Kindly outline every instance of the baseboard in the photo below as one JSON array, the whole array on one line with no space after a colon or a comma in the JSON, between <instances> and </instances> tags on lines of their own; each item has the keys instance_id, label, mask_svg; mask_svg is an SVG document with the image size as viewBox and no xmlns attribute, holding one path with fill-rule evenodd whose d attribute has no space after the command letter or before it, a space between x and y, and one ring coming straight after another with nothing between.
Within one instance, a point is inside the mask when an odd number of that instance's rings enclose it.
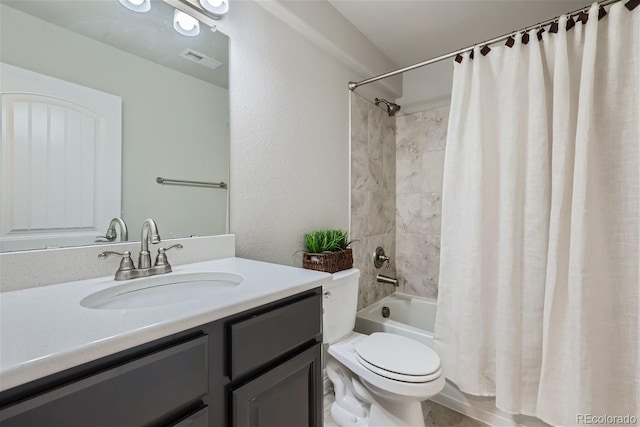
<instances>
[{"instance_id":1,"label":"baseboard","mask_svg":"<svg viewBox=\"0 0 640 427\"><path fill-rule=\"evenodd\" d=\"M550 426L537 418L521 415L515 415L509 414L495 407L495 399L491 398L471 396L461 392L452 383L448 382L442 392L431 399L435 402L439 404L490 426L501 427L548 427Z\"/></svg>"}]
</instances>

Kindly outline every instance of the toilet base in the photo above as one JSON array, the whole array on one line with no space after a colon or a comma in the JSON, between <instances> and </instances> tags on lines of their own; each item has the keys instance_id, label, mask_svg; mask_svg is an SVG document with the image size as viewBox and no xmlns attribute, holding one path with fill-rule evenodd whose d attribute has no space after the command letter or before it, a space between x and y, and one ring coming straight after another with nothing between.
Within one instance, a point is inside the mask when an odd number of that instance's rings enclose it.
<instances>
[{"instance_id":1,"label":"toilet base","mask_svg":"<svg viewBox=\"0 0 640 427\"><path fill-rule=\"evenodd\" d=\"M331 407L331 415L335 423L341 426L396 427L425 427L421 402L420 400L403 398L399 399L355 376L347 369L330 356L327 361L326 369L329 377L334 384L335 400Z\"/></svg>"},{"instance_id":2,"label":"toilet base","mask_svg":"<svg viewBox=\"0 0 640 427\"><path fill-rule=\"evenodd\" d=\"M408 400L404 399L399 400L382 397L385 394L380 394L378 389L365 381L362 381L365 387L370 391L369 395L373 401L370 408L368 427L390 427L388 426L400 427L410 426L415 427L425 427L424 416L421 401L412 399Z\"/></svg>"}]
</instances>

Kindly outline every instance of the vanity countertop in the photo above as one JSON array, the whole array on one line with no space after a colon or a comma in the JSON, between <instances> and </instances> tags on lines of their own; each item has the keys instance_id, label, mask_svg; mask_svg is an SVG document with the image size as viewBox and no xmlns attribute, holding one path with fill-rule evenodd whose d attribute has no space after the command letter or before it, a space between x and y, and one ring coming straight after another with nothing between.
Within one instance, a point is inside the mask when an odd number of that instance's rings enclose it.
<instances>
[{"instance_id":1,"label":"vanity countertop","mask_svg":"<svg viewBox=\"0 0 640 427\"><path fill-rule=\"evenodd\" d=\"M241 285L218 290L210 297L150 308L107 310L85 308L80 303L85 297L98 291L124 283L114 281L112 276L8 292L0 293L0 392L42 377L182 331L201 325L320 286L331 278L330 274L239 258L226 258L216 260L173 267L173 272L163 276L195 272L227 272L241 275L244 279Z\"/></svg>"}]
</instances>

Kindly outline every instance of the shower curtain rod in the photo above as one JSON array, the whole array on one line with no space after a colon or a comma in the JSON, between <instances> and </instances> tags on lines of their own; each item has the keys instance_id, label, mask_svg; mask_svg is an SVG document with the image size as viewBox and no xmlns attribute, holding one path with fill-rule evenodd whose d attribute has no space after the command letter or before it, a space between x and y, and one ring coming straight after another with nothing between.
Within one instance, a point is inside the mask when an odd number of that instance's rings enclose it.
<instances>
[{"instance_id":1,"label":"shower curtain rod","mask_svg":"<svg viewBox=\"0 0 640 427\"><path fill-rule=\"evenodd\" d=\"M451 58L463 53L473 50L477 46L483 46L492 44L507 39L515 34L524 33L537 28L551 24L560 18L556 17L527 27L520 30L511 32L495 38L446 54L409 66L383 74L358 82L349 82L348 87L350 91L354 91L357 87L371 83L409 71ZM572 17L573 16L590 9L590 5L565 14ZM597 3L602 7L618 2L622 0L605 0Z\"/></svg>"}]
</instances>

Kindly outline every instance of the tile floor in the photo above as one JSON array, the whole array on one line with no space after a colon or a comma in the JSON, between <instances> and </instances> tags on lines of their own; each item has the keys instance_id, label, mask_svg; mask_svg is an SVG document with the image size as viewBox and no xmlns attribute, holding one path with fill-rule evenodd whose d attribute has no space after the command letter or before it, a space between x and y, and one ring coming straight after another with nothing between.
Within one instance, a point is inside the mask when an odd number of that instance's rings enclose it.
<instances>
[{"instance_id":1,"label":"tile floor","mask_svg":"<svg viewBox=\"0 0 640 427\"><path fill-rule=\"evenodd\" d=\"M471 418L431 401L425 401L423 404L423 411L426 415L425 420L426 427L485 427L488 425ZM324 427L340 427L332 420L330 413L330 409L334 399L333 394L324 397Z\"/></svg>"}]
</instances>

